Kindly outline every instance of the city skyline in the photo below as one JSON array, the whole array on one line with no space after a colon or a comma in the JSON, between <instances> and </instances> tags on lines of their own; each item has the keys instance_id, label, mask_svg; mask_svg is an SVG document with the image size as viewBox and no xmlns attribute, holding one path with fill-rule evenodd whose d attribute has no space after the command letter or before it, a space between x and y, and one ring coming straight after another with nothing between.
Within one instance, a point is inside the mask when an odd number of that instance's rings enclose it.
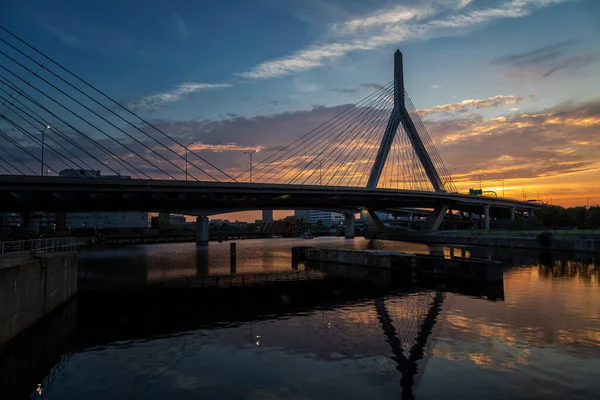
<instances>
[{"instance_id":1,"label":"city skyline","mask_svg":"<svg viewBox=\"0 0 600 400\"><path fill-rule=\"evenodd\" d=\"M242 173L249 163L244 151L259 149L257 163L285 144L335 115L345 105L354 103L392 79L391 54L399 47L405 55L405 84L460 192L480 187L514 199L535 198L566 206L600 203L598 160L600 129L600 100L593 84L600 81L599 52L593 38L599 34L600 6L591 0L516 0L508 1L430 0L426 1L380 2L303 1L288 6L265 0L251 5L231 0L228 5L238 11L228 19L223 16L226 6L205 6L183 1L136 10L137 1L123 7L122 15L107 13L108 8L76 3L55 12L51 2L7 3L0 22L180 140L230 173ZM234 219L254 220L260 211L242 214ZM275 218L285 215L276 211Z\"/></svg>"}]
</instances>

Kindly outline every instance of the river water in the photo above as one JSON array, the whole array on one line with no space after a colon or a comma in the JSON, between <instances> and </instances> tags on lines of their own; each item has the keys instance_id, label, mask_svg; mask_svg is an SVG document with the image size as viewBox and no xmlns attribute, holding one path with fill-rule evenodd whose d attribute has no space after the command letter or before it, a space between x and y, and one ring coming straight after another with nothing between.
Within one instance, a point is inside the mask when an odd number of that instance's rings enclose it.
<instances>
[{"instance_id":1,"label":"river water","mask_svg":"<svg viewBox=\"0 0 600 400\"><path fill-rule=\"evenodd\" d=\"M28 334L0 358L0 399L237 399L262 400L444 398L481 399L600 399L600 262L592 256L476 248L454 248L384 241L370 242L364 239L318 238L313 240L289 239L246 240L237 242L237 275L251 279L283 279L282 283L217 289L189 288L190 282L205 282L230 273L229 243L211 243L206 251L191 244L167 244L84 250L80 254L80 292L78 298ZM369 276L366 280L310 277L305 266L292 267L290 247L300 245L331 247L378 248L419 253L471 256L504 260L504 286L489 287L474 285L464 288L382 285Z\"/></svg>"}]
</instances>

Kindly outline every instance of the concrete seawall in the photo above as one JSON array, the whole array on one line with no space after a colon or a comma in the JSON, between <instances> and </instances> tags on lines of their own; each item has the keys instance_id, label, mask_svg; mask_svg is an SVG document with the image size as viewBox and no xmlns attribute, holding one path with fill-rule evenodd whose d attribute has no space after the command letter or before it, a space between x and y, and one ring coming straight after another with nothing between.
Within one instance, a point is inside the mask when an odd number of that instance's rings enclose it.
<instances>
[{"instance_id":1,"label":"concrete seawall","mask_svg":"<svg viewBox=\"0 0 600 400\"><path fill-rule=\"evenodd\" d=\"M412 242L467 245L500 247L542 250L575 251L577 252L600 253L600 239L562 238L553 237L549 246L544 246L534 237L489 236L462 236L440 235L407 234L395 235L378 233L369 235L369 238L373 238L387 240L395 240Z\"/></svg>"},{"instance_id":2,"label":"concrete seawall","mask_svg":"<svg viewBox=\"0 0 600 400\"><path fill-rule=\"evenodd\" d=\"M21 264L0 269L0 351L12 340L36 322L73 296L77 291L77 273L78 265L76 252L66 252L62 253L51 253L29 261L25 261Z\"/></svg>"},{"instance_id":3,"label":"concrete seawall","mask_svg":"<svg viewBox=\"0 0 600 400\"><path fill-rule=\"evenodd\" d=\"M483 260L472 258L448 258L425 255L419 255L407 253L373 250L335 249L323 248L303 247L293 251L293 257L304 261L351 265L390 270L407 283L415 279L438 278L450 280L489 282L503 283L503 263L491 260Z\"/></svg>"}]
</instances>

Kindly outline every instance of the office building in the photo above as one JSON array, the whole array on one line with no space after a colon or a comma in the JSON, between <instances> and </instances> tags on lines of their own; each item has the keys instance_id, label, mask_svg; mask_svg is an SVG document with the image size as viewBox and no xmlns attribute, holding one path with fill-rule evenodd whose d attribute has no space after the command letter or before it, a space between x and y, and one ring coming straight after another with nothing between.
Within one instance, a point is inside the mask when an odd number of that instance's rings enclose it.
<instances>
[{"instance_id":1,"label":"office building","mask_svg":"<svg viewBox=\"0 0 600 400\"><path fill-rule=\"evenodd\" d=\"M343 214L339 213L317 210L307 210L304 216L305 221L311 224L316 224L319 220L323 223L325 227L329 228L338 226L344 222L344 218Z\"/></svg>"}]
</instances>

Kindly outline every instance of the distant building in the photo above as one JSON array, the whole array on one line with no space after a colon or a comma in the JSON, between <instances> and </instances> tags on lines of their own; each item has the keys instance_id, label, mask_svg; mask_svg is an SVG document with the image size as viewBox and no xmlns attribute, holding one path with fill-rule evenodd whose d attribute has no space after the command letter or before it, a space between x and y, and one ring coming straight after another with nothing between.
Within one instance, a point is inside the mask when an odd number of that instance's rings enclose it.
<instances>
[{"instance_id":1,"label":"distant building","mask_svg":"<svg viewBox=\"0 0 600 400\"><path fill-rule=\"evenodd\" d=\"M273 221L273 210L262 210L262 221L264 222L268 222Z\"/></svg>"},{"instance_id":2,"label":"distant building","mask_svg":"<svg viewBox=\"0 0 600 400\"><path fill-rule=\"evenodd\" d=\"M184 215L170 215L169 222L173 225L184 225L187 223L186 219Z\"/></svg>"},{"instance_id":3,"label":"distant building","mask_svg":"<svg viewBox=\"0 0 600 400\"><path fill-rule=\"evenodd\" d=\"M20 213L8 212L0 213L0 232L5 233L12 230L13 231L17 229L20 230L23 223ZM45 231L50 230L56 228L55 213L42 213L40 220L40 229Z\"/></svg>"},{"instance_id":4,"label":"distant building","mask_svg":"<svg viewBox=\"0 0 600 400\"><path fill-rule=\"evenodd\" d=\"M311 224L316 224L319 220L328 228L337 226L345 220L343 214L339 213L317 210L294 210L294 217L301 217L307 222Z\"/></svg>"},{"instance_id":5,"label":"distant building","mask_svg":"<svg viewBox=\"0 0 600 400\"><path fill-rule=\"evenodd\" d=\"M148 228L148 212L82 212L80 213L66 213L66 227L71 229L82 228Z\"/></svg>"},{"instance_id":6,"label":"distant building","mask_svg":"<svg viewBox=\"0 0 600 400\"><path fill-rule=\"evenodd\" d=\"M209 219L209 226L212 225L220 225L222 224L229 225L231 224L230 220L226 219L225 220L221 219Z\"/></svg>"},{"instance_id":7,"label":"distant building","mask_svg":"<svg viewBox=\"0 0 600 400\"><path fill-rule=\"evenodd\" d=\"M386 212L382 212L376 211L375 213L379 219L383 221L386 220L393 219L397 219L391 214ZM360 213L359 219L361 220L365 219L365 215L362 213Z\"/></svg>"},{"instance_id":8,"label":"distant building","mask_svg":"<svg viewBox=\"0 0 600 400\"><path fill-rule=\"evenodd\" d=\"M14 230L21 227L22 221L19 213L12 213L4 212L0 214L0 233L7 233L12 230Z\"/></svg>"},{"instance_id":9,"label":"distant building","mask_svg":"<svg viewBox=\"0 0 600 400\"><path fill-rule=\"evenodd\" d=\"M316 224L319 220L328 228L337 226L344 222L344 218L343 214L325 211L315 210L308 210L304 216L304 220L311 224Z\"/></svg>"}]
</instances>

